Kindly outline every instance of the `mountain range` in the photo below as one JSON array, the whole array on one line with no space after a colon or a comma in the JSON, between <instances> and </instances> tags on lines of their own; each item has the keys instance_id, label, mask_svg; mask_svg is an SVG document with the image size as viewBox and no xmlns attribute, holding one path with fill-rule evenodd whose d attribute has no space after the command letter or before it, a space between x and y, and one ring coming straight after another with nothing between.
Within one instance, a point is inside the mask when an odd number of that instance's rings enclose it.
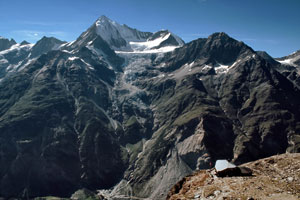
<instances>
[{"instance_id":1,"label":"mountain range","mask_svg":"<svg viewBox=\"0 0 300 200\"><path fill-rule=\"evenodd\" d=\"M242 42L232 38L225 33L214 33L207 38L200 38L185 44L183 40L168 30L162 30L155 33L143 32L115 22L102 15L91 27L72 42L66 42L53 38L44 37L35 44L30 44L25 41L19 44L14 41L0 37L0 196L7 198L31 198L45 196L69 197L78 189L85 188L93 191L100 190L108 199L137 198L165 199L170 188L182 178L196 170L210 168L217 159L227 159L239 164L286 152L300 152L300 80L299 75L300 63L300 55L299 51L285 57L275 59L263 51L257 52Z\"/></svg>"}]
</instances>

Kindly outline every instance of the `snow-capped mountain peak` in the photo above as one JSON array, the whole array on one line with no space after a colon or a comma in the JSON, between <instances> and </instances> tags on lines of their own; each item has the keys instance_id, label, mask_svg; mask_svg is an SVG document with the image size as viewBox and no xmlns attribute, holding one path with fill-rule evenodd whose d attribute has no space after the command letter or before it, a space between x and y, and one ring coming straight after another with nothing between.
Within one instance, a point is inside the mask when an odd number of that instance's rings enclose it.
<instances>
[{"instance_id":1,"label":"snow-capped mountain peak","mask_svg":"<svg viewBox=\"0 0 300 200\"><path fill-rule=\"evenodd\" d=\"M105 16L101 16L95 23L97 29L96 30L97 34L99 35L115 49L119 49L117 50L124 49L130 49L129 42L133 42L144 41L152 34L148 32L142 32L135 29L133 29L125 25L121 25L118 23L110 19Z\"/></svg>"},{"instance_id":2,"label":"snow-capped mountain peak","mask_svg":"<svg viewBox=\"0 0 300 200\"><path fill-rule=\"evenodd\" d=\"M145 32L140 31L136 29L131 28L126 25L122 25L112 20L105 16L101 16L95 23L96 29L96 33L104 40L115 50L122 53L151 53L164 52L171 51L180 46L184 45L184 41L174 34L167 30L162 30L155 33Z\"/></svg>"},{"instance_id":3,"label":"snow-capped mountain peak","mask_svg":"<svg viewBox=\"0 0 300 200\"><path fill-rule=\"evenodd\" d=\"M154 39L161 38L165 38L166 36L171 37L173 37L175 39L176 43L176 45L182 46L183 44L184 46L184 41L179 37L173 33L168 30L162 30L160 31L159 31L155 33L150 37L149 37L147 41L156 40Z\"/></svg>"},{"instance_id":4,"label":"snow-capped mountain peak","mask_svg":"<svg viewBox=\"0 0 300 200\"><path fill-rule=\"evenodd\" d=\"M133 53L159 53L172 51L176 48L184 45L184 41L174 34L167 30L164 30L153 33L140 31L136 29L130 27L124 24L122 25L112 20L105 16L101 16L101 17L97 19L95 23L76 40L63 46L66 49L70 51L74 51L74 48L80 48L85 46L89 48L94 47L99 50L100 46L104 47L102 43L106 43L108 48L115 51L115 53L120 53L124 54ZM102 45L95 45L95 41Z\"/></svg>"}]
</instances>

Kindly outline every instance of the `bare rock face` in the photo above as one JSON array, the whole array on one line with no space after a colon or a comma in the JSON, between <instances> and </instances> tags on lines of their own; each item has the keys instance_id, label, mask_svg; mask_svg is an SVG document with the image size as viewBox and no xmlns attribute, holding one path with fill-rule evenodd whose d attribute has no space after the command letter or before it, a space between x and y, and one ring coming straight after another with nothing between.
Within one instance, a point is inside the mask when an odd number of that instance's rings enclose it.
<instances>
[{"instance_id":1,"label":"bare rock face","mask_svg":"<svg viewBox=\"0 0 300 200\"><path fill-rule=\"evenodd\" d=\"M60 46L61 45L66 42L61 41L53 37L44 37L38 41L33 47L31 51L30 57L33 58L45 53L46 53L52 50L57 50Z\"/></svg>"},{"instance_id":2,"label":"bare rock face","mask_svg":"<svg viewBox=\"0 0 300 200\"><path fill-rule=\"evenodd\" d=\"M4 38L0 36L0 51L2 51L8 49L12 46L16 44L15 40L11 39L11 40Z\"/></svg>"},{"instance_id":3,"label":"bare rock face","mask_svg":"<svg viewBox=\"0 0 300 200\"><path fill-rule=\"evenodd\" d=\"M114 72L101 64L93 65L93 72L85 70L87 67L81 59L70 59L69 54L55 51L42 56L20 73L11 76L1 84L1 98L3 103L0 129L1 135L1 152L7 152L1 159L1 194L6 197L16 194L22 195L37 196L48 194L59 196L70 196L76 188L85 187L96 189L100 187L107 188L111 187L118 182L124 169L124 165L121 156L121 149L114 134L114 127L105 112L110 103L107 85L114 76ZM100 77L105 76L108 83L104 83ZM13 186L18 183L17 187Z\"/></svg>"},{"instance_id":4,"label":"bare rock face","mask_svg":"<svg viewBox=\"0 0 300 200\"><path fill-rule=\"evenodd\" d=\"M175 185L173 187L168 194L167 200L182 199L253 199L269 199L267 200L284 199L295 200L300 198L300 186L299 182L300 178L300 161L299 163L300 156L299 152L294 154L283 154L266 158L241 165L253 170L253 175L246 177L239 176L225 177L221 178L216 176L213 169L197 171L192 175L185 177Z\"/></svg>"}]
</instances>

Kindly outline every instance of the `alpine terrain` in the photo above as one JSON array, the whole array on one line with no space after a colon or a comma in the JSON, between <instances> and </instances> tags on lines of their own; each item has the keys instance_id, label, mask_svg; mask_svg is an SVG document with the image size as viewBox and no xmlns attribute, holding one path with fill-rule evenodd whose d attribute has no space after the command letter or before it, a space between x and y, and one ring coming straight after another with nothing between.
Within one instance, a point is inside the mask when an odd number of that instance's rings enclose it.
<instances>
[{"instance_id":1,"label":"alpine terrain","mask_svg":"<svg viewBox=\"0 0 300 200\"><path fill-rule=\"evenodd\" d=\"M201 38L185 44L183 40L168 30L163 30L153 33L140 31L117 23L103 16L73 42L64 42L54 38L45 37L33 45L25 41L20 43L0 37L0 197L9 198L31 198L47 196L70 197L78 190L83 188L101 194L101 197L109 199L165 199L170 188L185 176L197 170L210 168L217 159L227 159L239 164L286 152L300 152L300 73L299 52L283 58L274 59L265 52L257 52L242 42L236 40L224 33L215 33L206 38Z\"/></svg>"},{"instance_id":2,"label":"alpine terrain","mask_svg":"<svg viewBox=\"0 0 300 200\"><path fill-rule=\"evenodd\" d=\"M300 185L299 181L300 175L300 153L295 153L291 154L287 153L266 158L244 164L240 167L252 168L253 172L253 176L236 176L220 178L214 174L214 170L201 170L196 172L192 175L185 177L174 186L170 191L167 198L169 200L175 200L199 199L204 200L211 199L215 199L219 200L224 199L231 199L274 200L298 200L300 197Z\"/></svg>"}]
</instances>

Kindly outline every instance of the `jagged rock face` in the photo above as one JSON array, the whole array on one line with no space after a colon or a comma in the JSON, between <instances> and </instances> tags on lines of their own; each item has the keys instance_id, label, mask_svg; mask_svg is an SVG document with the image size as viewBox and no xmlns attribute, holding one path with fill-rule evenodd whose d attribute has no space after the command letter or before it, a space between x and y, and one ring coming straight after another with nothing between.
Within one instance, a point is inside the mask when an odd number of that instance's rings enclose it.
<instances>
[{"instance_id":1,"label":"jagged rock face","mask_svg":"<svg viewBox=\"0 0 300 200\"><path fill-rule=\"evenodd\" d=\"M33 58L38 56L44 53L46 53L52 50L57 50L64 42L61 41L53 37L47 38L49 37L44 37L36 43L32 48L32 49L30 57Z\"/></svg>"},{"instance_id":2,"label":"jagged rock face","mask_svg":"<svg viewBox=\"0 0 300 200\"><path fill-rule=\"evenodd\" d=\"M263 51L256 51L256 53L267 61L271 63L272 65L276 65L280 64L280 63L270 56L267 52Z\"/></svg>"},{"instance_id":3,"label":"jagged rock face","mask_svg":"<svg viewBox=\"0 0 300 200\"><path fill-rule=\"evenodd\" d=\"M26 45L31 44L25 40L20 43L21 47L22 45Z\"/></svg>"},{"instance_id":4,"label":"jagged rock face","mask_svg":"<svg viewBox=\"0 0 300 200\"><path fill-rule=\"evenodd\" d=\"M12 46L16 44L16 43L13 39L9 40L0 36L0 51L2 51L8 49Z\"/></svg>"},{"instance_id":5,"label":"jagged rock face","mask_svg":"<svg viewBox=\"0 0 300 200\"><path fill-rule=\"evenodd\" d=\"M281 64L276 66L278 66L277 69L292 82L299 88L300 88L300 52L299 50L290 55L280 58L278 58L275 60Z\"/></svg>"},{"instance_id":6,"label":"jagged rock face","mask_svg":"<svg viewBox=\"0 0 300 200\"><path fill-rule=\"evenodd\" d=\"M7 50L0 51L0 80L4 78L9 74L14 73L23 69L24 68L41 55L50 51L59 49L62 44L66 43L52 37L50 38L44 37L35 44L31 44L25 41L24 41L19 44L15 44L17 43L13 42L14 45L10 46Z\"/></svg>"},{"instance_id":7,"label":"jagged rock face","mask_svg":"<svg viewBox=\"0 0 300 200\"><path fill-rule=\"evenodd\" d=\"M71 57L65 53L58 51L54 51L41 57L22 72L12 76L1 84L1 123L0 127L1 137L1 152L10 152L1 157L1 194L6 197L17 195L41 196L47 194L62 196L71 195L75 188L86 187L96 190L95 186L107 189L117 183L124 169L121 153L122 153L115 134L115 128L105 113L110 104L108 87L115 77L115 73L105 65L98 63L92 67L86 65L83 60ZM100 78L105 77L106 83ZM13 186L18 183L17 187Z\"/></svg>"},{"instance_id":8,"label":"jagged rock face","mask_svg":"<svg viewBox=\"0 0 300 200\"><path fill-rule=\"evenodd\" d=\"M10 48L6 50L2 51L0 51L0 79L2 79L9 73L17 71L29 61L28 56L29 56L32 45L31 44L25 45L21 45L17 44L15 45L14 45Z\"/></svg>"},{"instance_id":9,"label":"jagged rock face","mask_svg":"<svg viewBox=\"0 0 300 200\"><path fill-rule=\"evenodd\" d=\"M135 29L133 29L125 25L121 25L109 19L105 16L101 16L96 22L95 25L96 29L96 33L102 38L109 44L111 48L116 49L126 49L130 48L129 46L129 42L133 42L142 41L146 40L148 37L152 35L152 33L146 32L142 32Z\"/></svg>"},{"instance_id":10,"label":"jagged rock face","mask_svg":"<svg viewBox=\"0 0 300 200\"><path fill-rule=\"evenodd\" d=\"M282 72L277 71L279 64L274 65L241 42L235 40L224 33L216 33L205 39L198 39L183 46L176 37L165 31L147 35L148 42L167 35L178 43L169 41L160 45L168 44L179 48L167 53L143 53L113 51L115 47L101 35L96 22L74 42L61 45L58 50L45 53L25 65L21 65L21 69L5 77L0 83L0 196L10 197L41 196L53 195L62 196L70 196L76 189L85 188L92 190L109 188L115 186L110 193L112 199L128 194L138 197L149 197L153 199L164 199L172 185L186 175L197 169L209 168L216 159L232 159L236 164L287 151L299 151L300 111L299 103L300 93L297 84L288 76ZM125 26L120 26L125 29L135 30ZM115 24L110 21L110 26Z\"/></svg>"},{"instance_id":11,"label":"jagged rock face","mask_svg":"<svg viewBox=\"0 0 300 200\"><path fill-rule=\"evenodd\" d=\"M124 59L117 56L116 55L107 42L102 39L96 32L96 30L97 26L93 25L85 32L81 34L79 38L75 41L62 47L63 51L65 49L69 51L76 51L80 50L80 56L85 55L83 56L87 56L90 54L94 56L92 57L98 57L98 59L111 65L117 71L121 71L122 69L121 68L124 61Z\"/></svg>"}]
</instances>

